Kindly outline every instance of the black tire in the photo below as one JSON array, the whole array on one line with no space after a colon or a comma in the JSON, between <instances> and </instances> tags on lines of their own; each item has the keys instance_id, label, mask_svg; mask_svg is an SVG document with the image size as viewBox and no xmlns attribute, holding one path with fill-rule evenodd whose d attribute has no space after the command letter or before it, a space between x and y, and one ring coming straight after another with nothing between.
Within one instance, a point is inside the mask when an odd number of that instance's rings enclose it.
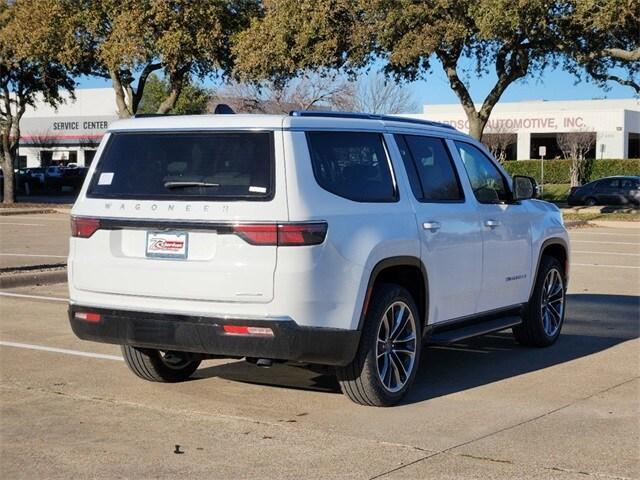
<instances>
[{"instance_id":1,"label":"black tire","mask_svg":"<svg viewBox=\"0 0 640 480\"><path fill-rule=\"evenodd\" d=\"M138 348L126 345L121 345L122 353L126 363L130 370L139 377L148 381L174 383L186 380L195 372L201 363L201 359L193 354L185 352L167 352L163 354L158 350Z\"/></svg>"},{"instance_id":2,"label":"black tire","mask_svg":"<svg viewBox=\"0 0 640 480\"><path fill-rule=\"evenodd\" d=\"M364 323L358 351L353 361L348 365L337 369L337 377L344 394L355 403L371 406L390 406L400 402L413 383L419 364L422 339L422 320L419 315L415 302L410 293L403 287L393 284L379 284L374 288ZM387 352L381 362L385 363L389 376L389 382L392 382L392 374L396 371L400 380L403 376L401 372L405 372L403 385L396 391L390 391L380 378L378 358L377 359L378 336L383 330L386 313L391 309L393 317L395 307L399 317L405 318L399 310L406 306L412 318L406 315L406 327L397 332L397 345L405 345L407 350L412 350L413 357L407 353L396 354L390 347L396 348L396 342L388 342ZM412 329L415 335L415 342L410 341Z\"/></svg>"},{"instance_id":3,"label":"black tire","mask_svg":"<svg viewBox=\"0 0 640 480\"><path fill-rule=\"evenodd\" d=\"M584 204L587 206L593 206L597 205L597 201L596 199L592 197L588 197L587 199L586 197Z\"/></svg>"},{"instance_id":4,"label":"black tire","mask_svg":"<svg viewBox=\"0 0 640 480\"><path fill-rule=\"evenodd\" d=\"M522 323L512 329L517 342L525 346L544 347L552 345L559 336L563 325L566 308L566 288L564 267L556 258L546 255L542 257L532 297L528 303L522 310ZM558 272L561 283L561 306L556 325L555 316L550 313L546 322L543 312L543 305L545 301L543 290L546 281L552 271ZM550 331L552 326L556 330Z\"/></svg>"}]
</instances>

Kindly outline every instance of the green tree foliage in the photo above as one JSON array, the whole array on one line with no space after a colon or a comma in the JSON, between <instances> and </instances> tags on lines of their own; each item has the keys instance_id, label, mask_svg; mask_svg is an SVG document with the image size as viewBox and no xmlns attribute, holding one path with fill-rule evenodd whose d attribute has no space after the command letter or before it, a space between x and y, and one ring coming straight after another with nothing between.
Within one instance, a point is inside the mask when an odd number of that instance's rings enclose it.
<instances>
[{"instance_id":1,"label":"green tree foliage","mask_svg":"<svg viewBox=\"0 0 640 480\"><path fill-rule=\"evenodd\" d=\"M636 0L576 0L569 2L571 14L567 16L562 28L563 40L561 47L567 53L565 65L578 76L588 76L604 87L611 81L633 88L636 94L640 95L640 81L638 77L640 70L640 2Z\"/></svg>"},{"instance_id":2,"label":"green tree foliage","mask_svg":"<svg viewBox=\"0 0 640 480\"><path fill-rule=\"evenodd\" d=\"M376 57L386 60L386 73L402 80L417 80L431 70L433 62L439 62L444 69L452 89L458 97L469 119L471 135L479 139L493 108L509 85L518 80L541 70L554 61L558 22L566 9L563 3L547 0L468 0L464 1L436 0L418 1L410 0L281 0L265 2L264 17L254 21L249 29L238 35L234 51L238 57L239 77L252 79L292 77L305 68L343 69L348 72L367 65ZM489 74L495 74L496 81L479 108L473 102L466 76L471 73ZM460 65L467 58L474 59L476 67L474 72L464 72Z\"/></svg>"},{"instance_id":3,"label":"green tree foliage","mask_svg":"<svg viewBox=\"0 0 640 480\"><path fill-rule=\"evenodd\" d=\"M202 114L208 112L208 103L212 95L209 90L197 84L186 81L178 98L174 106L167 113L182 114ZM161 78L152 73L147 80L143 95L139 104L137 113L154 113L158 111L162 102L166 99L170 92L170 84L165 78Z\"/></svg>"},{"instance_id":4,"label":"green tree foliage","mask_svg":"<svg viewBox=\"0 0 640 480\"><path fill-rule=\"evenodd\" d=\"M67 31L67 38L80 45L86 54L83 62L89 65L91 74L110 78L116 95L117 110L120 117L127 117L136 113L143 96L147 81L152 73L162 69L169 86L165 97L158 106L157 113L166 113L174 108L182 90L190 77L202 78L216 72L225 73L231 69L230 36L248 25L249 18L258 11L258 0L129 0L125 2L118 0L61 0L72 14L73 27Z\"/></svg>"},{"instance_id":5,"label":"green tree foliage","mask_svg":"<svg viewBox=\"0 0 640 480\"><path fill-rule=\"evenodd\" d=\"M42 99L54 107L63 101L62 91L73 93L74 85L73 74L78 73L61 63L58 56L65 48L55 28L62 20L67 12L54 0L47 0L38 2L47 6L46 16L42 10L33 9L30 1L17 1L10 4L0 2L0 136L2 144L0 152L4 177L3 203L14 203L14 181L13 172L20 135L20 122L27 106L33 105L37 99Z\"/></svg>"}]
</instances>

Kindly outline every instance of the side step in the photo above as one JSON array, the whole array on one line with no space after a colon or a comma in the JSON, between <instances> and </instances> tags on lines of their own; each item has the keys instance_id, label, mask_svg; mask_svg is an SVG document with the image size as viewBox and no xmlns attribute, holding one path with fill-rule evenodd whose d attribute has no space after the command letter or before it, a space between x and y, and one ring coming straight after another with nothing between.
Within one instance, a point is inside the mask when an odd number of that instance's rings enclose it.
<instances>
[{"instance_id":1,"label":"side step","mask_svg":"<svg viewBox=\"0 0 640 480\"><path fill-rule=\"evenodd\" d=\"M518 315L511 315L478 322L469 324L444 326L440 328L436 326L426 341L431 344L440 344L444 345L454 343L471 338L499 331L521 324L523 319Z\"/></svg>"}]
</instances>

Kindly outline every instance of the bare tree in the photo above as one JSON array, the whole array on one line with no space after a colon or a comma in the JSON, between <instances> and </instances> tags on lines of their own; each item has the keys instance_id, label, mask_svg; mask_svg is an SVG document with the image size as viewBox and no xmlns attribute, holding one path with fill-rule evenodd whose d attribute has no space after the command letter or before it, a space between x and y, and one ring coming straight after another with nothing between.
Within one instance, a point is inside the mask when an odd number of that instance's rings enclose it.
<instances>
[{"instance_id":1,"label":"bare tree","mask_svg":"<svg viewBox=\"0 0 640 480\"><path fill-rule=\"evenodd\" d=\"M390 114L411 113L417 111L418 107L411 92L407 87L389 79L379 73L362 78L358 83L356 94L352 99L347 106L349 111L356 111L377 114Z\"/></svg>"},{"instance_id":2,"label":"bare tree","mask_svg":"<svg viewBox=\"0 0 640 480\"><path fill-rule=\"evenodd\" d=\"M579 131L558 133L556 137L557 143L565 159L571 159L571 165L570 169L571 179L571 187L580 186L583 182L585 177L587 165L586 155L595 143L596 137L596 133L584 130Z\"/></svg>"},{"instance_id":3,"label":"bare tree","mask_svg":"<svg viewBox=\"0 0 640 480\"><path fill-rule=\"evenodd\" d=\"M516 143L517 139L517 134L509 130L504 125L500 125L497 127L491 129L489 133L484 133L482 137L482 142L490 151L492 155L502 163L506 160L507 150L512 144Z\"/></svg>"},{"instance_id":4,"label":"bare tree","mask_svg":"<svg viewBox=\"0 0 640 480\"><path fill-rule=\"evenodd\" d=\"M241 83L233 82L228 84L213 97L213 103L226 103L235 111L241 113L265 113L278 114L287 113L292 110L308 110L312 109L343 110L350 105L351 100L355 95L355 86L346 80L312 75L306 75L280 86L274 82L250 83Z\"/></svg>"},{"instance_id":5,"label":"bare tree","mask_svg":"<svg viewBox=\"0 0 640 480\"><path fill-rule=\"evenodd\" d=\"M233 82L225 86L214 98L214 103L227 103L234 111L248 113L287 113L292 110L300 110L321 109L339 111L354 111L370 113L389 114L406 113L416 111L417 107L410 91L405 87L387 79L381 74L366 76L357 81L352 81L338 77L313 74L306 74L279 86L274 82L248 83Z\"/></svg>"}]
</instances>

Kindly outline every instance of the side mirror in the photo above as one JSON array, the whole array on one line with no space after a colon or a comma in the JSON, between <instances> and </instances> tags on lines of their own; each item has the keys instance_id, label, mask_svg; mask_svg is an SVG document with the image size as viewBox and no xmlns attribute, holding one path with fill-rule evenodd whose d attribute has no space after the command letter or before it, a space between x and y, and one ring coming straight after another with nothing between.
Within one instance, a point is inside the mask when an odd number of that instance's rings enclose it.
<instances>
[{"instance_id":1,"label":"side mirror","mask_svg":"<svg viewBox=\"0 0 640 480\"><path fill-rule=\"evenodd\" d=\"M513 177L513 196L515 201L536 198L538 197L538 186L536 181L533 177L517 175Z\"/></svg>"}]
</instances>

